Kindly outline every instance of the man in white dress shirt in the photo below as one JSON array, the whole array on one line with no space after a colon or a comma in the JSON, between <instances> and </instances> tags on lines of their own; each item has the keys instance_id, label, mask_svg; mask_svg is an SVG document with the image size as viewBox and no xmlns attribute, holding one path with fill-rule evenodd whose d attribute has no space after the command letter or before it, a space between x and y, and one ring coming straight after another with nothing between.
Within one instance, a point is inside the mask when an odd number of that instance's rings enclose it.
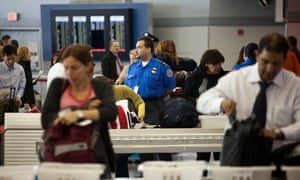
<instances>
[{"instance_id":1,"label":"man in white dress shirt","mask_svg":"<svg viewBox=\"0 0 300 180\"><path fill-rule=\"evenodd\" d=\"M273 83L266 90L267 103L266 124L265 129L261 132L265 137L269 137L275 140L273 144L273 150L284 144L294 142L300 142L300 78L296 77L293 73L287 71L282 68L285 60L288 49L288 44L284 36L277 33L273 33L263 37L259 44L259 53L256 64L237 71L232 72L220 79L217 85L201 95L197 100L197 110L202 113L208 114L213 113L217 113L223 111L229 116L235 113L236 119L240 120L248 118L252 113L254 103L260 88L259 83L260 81Z\"/></svg>"}]
</instances>

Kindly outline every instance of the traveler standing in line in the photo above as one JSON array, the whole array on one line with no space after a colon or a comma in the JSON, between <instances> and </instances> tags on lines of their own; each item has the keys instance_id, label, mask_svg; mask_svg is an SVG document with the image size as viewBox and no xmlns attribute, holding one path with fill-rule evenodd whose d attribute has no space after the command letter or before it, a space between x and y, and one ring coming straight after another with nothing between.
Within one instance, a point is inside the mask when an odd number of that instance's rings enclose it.
<instances>
[{"instance_id":1,"label":"traveler standing in line","mask_svg":"<svg viewBox=\"0 0 300 180\"><path fill-rule=\"evenodd\" d=\"M18 113L19 107L22 103L21 96L22 98L25 87L26 83L26 78L24 70L22 66L16 63L17 59L17 50L14 46L10 45L8 45L3 48L3 57L4 61L0 62L0 116L0 124L1 126L4 122L3 123L4 117L4 112L6 111L9 101L10 88L15 88L15 97L11 98L15 98L13 106L13 111Z\"/></svg>"},{"instance_id":2,"label":"traveler standing in line","mask_svg":"<svg viewBox=\"0 0 300 180\"><path fill-rule=\"evenodd\" d=\"M234 65L232 69L234 70L238 70L244 67L252 65L256 63L256 58L257 54L258 46L256 43L252 42L250 43L248 43L245 47L244 52L245 56L245 60L244 62L240 64Z\"/></svg>"},{"instance_id":3,"label":"traveler standing in line","mask_svg":"<svg viewBox=\"0 0 300 180\"><path fill-rule=\"evenodd\" d=\"M196 70L190 75L186 81L184 89L184 95L195 99L199 97L202 93L215 86L220 77L224 76L224 75L228 72L223 70L222 65L225 61L225 57L221 54L219 50L215 49L209 49L204 52L201 58L200 63Z\"/></svg>"},{"instance_id":4,"label":"traveler standing in line","mask_svg":"<svg viewBox=\"0 0 300 180\"><path fill-rule=\"evenodd\" d=\"M31 57L30 52L28 47L22 46L23 47L19 47L17 53L18 63L24 68L26 79L26 84L22 98L22 105L25 109L29 109L35 105L35 99L33 85L32 80L31 61Z\"/></svg>"},{"instance_id":5,"label":"traveler standing in line","mask_svg":"<svg viewBox=\"0 0 300 180\"><path fill-rule=\"evenodd\" d=\"M101 64L102 70L103 75L115 81L119 76L123 68L123 66L118 54L120 47L119 42L115 40L114 40L109 43L109 50L104 56Z\"/></svg>"},{"instance_id":6,"label":"traveler standing in line","mask_svg":"<svg viewBox=\"0 0 300 180\"><path fill-rule=\"evenodd\" d=\"M245 46L243 45L240 50L238 56L238 58L235 64L236 65L242 64L246 59L244 51L245 50Z\"/></svg>"},{"instance_id":7,"label":"traveler standing in line","mask_svg":"<svg viewBox=\"0 0 300 180\"><path fill-rule=\"evenodd\" d=\"M64 50L64 48L61 52L57 53L55 53L52 55L51 62L52 65L50 67L47 78L47 89L49 89L49 87L53 79L58 78L64 78L66 77L65 72L65 68L62 62L61 61L61 56ZM90 56L92 59L93 60L94 56L92 47L88 45L82 45L84 46L88 49ZM93 72L92 70L91 76L93 76ZM95 66L94 62L93 62L93 66Z\"/></svg>"},{"instance_id":8,"label":"traveler standing in line","mask_svg":"<svg viewBox=\"0 0 300 180\"><path fill-rule=\"evenodd\" d=\"M18 50L19 47L19 43L18 40L14 39L11 40L11 45L15 46Z\"/></svg>"},{"instance_id":9,"label":"traveler standing in line","mask_svg":"<svg viewBox=\"0 0 300 180\"><path fill-rule=\"evenodd\" d=\"M53 54L52 53L51 60L49 68L52 68L50 67L55 66L53 65L57 63L58 61L59 63L59 58L61 53L58 52Z\"/></svg>"},{"instance_id":10,"label":"traveler standing in line","mask_svg":"<svg viewBox=\"0 0 300 180\"><path fill-rule=\"evenodd\" d=\"M228 72L223 70L222 65L225 61L224 57L219 50L215 49L210 49L205 51L202 55L199 66L197 68L188 78L186 81L184 89L184 95L188 97L190 97L194 100L195 100L203 93L217 84L218 80ZM210 154L212 153L206 152L198 152L197 155L197 159L200 160L204 160L209 161L210 159ZM214 159L219 160L219 157L220 153L214 151L213 156L214 154Z\"/></svg>"},{"instance_id":11,"label":"traveler standing in line","mask_svg":"<svg viewBox=\"0 0 300 180\"><path fill-rule=\"evenodd\" d=\"M128 69L130 65L131 64L137 61L138 59L137 52L136 54L136 49L131 49L133 50L130 50L129 54L130 64L126 65L125 65L118 78L115 82L115 84L121 85L119 84L124 84L126 77L127 77Z\"/></svg>"},{"instance_id":12,"label":"traveler standing in line","mask_svg":"<svg viewBox=\"0 0 300 180\"><path fill-rule=\"evenodd\" d=\"M300 52L297 46L297 38L294 36L288 36L288 42L290 51L292 51L297 57L299 63L300 65Z\"/></svg>"},{"instance_id":13,"label":"traveler standing in line","mask_svg":"<svg viewBox=\"0 0 300 180\"><path fill-rule=\"evenodd\" d=\"M51 66L47 75L47 90L48 90L52 82L55 78L64 78L66 77L65 73L65 69L63 63L61 61L61 56L64 50L63 48L62 52L53 54L52 57L56 56L57 54L57 57L55 63L53 62L54 63L53 66ZM50 60L53 61L53 59Z\"/></svg>"},{"instance_id":14,"label":"traveler standing in line","mask_svg":"<svg viewBox=\"0 0 300 180\"><path fill-rule=\"evenodd\" d=\"M186 60L185 58L178 57L175 43L173 40L163 40L159 42L155 50L155 57L163 61L169 65L173 72L174 71L192 71L196 68L197 64L194 60L190 59Z\"/></svg>"},{"instance_id":15,"label":"traveler standing in line","mask_svg":"<svg viewBox=\"0 0 300 180\"><path fill-rule=\"evenodd\" d=\"M185 81L187 77L189 72L193 71L197 66L197 63L192 59L178 57L175 42L172 40L163 40L158 43L158 44L155 50L155 57L163 61L169 65L171 69L174 73L174 77L176 81L176 87L184 88Z\"/></svg>"},{"instance_id":16,"label":"traveler standing in line","mask_svg":"<svg viewBox=\"0 0 300 180\"><path fill-rule=\"evenodd\" d=\"M297 57L293 52L289 50L287 54L285 62L283 66L283 68L294 73L299 77L300 77L300 65L298 61Z\"/></svg>"},{"instance_id":17,"label":"traveler standing in line","mask_svg":"<svg viewBox=\"0 0 300 180\"><path fill-rule=\"evenodd\" d=\"M2 45L4 46L11 45L11 37L8 35L3 35L1 41L2 39Z\"/></svg>"}]
</instances>

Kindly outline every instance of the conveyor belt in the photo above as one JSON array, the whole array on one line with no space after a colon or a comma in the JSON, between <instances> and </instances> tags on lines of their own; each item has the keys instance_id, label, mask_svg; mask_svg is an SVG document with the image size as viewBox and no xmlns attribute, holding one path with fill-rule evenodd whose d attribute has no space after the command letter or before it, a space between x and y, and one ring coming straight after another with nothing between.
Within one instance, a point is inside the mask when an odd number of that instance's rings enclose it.
<instances>
[{"instance_id":1,"label":"conveyor belt","mask_svg":"<svg viewBox=\"0 0 300 180\"><path fill-rule=\"evenodd\" d=\"M217 152L221 151L222 142L223 136L223 129L211 129L191 128L188 129L139 129L117 130L111 130L110 132L111 138L113 142L114 148L117 153L128 153L135 152L139 153L158 152L210 152L212 151Z\"/></svg>"}]
</instances>

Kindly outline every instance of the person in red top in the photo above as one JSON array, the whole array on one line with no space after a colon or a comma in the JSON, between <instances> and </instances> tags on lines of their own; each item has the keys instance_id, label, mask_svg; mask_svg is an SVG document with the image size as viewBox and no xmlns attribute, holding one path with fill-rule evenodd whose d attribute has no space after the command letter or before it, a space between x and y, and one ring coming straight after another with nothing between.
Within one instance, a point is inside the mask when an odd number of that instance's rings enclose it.
<instances>
[{"instance_id":1,"label":"person in red top","mask_svg":"<svg viewBox=\"0 0 300 180\"><path fill-rule=\"evenodd\" d=\"M110 177L110 172L114 172L115 164L114 154L111 141L109 137L108 124L109 121L114 121L118 112L115 103L114 92L110 83L103 81L92 79L90 75L93 70L93 61L88 49L87 46L81 45L71 45L66 48L63 53L61 58L65 69L66 79L58 78L54 79L50 85L49 89L48 89L46 98L42 108L41 123L43 128L47 131L50 127L54 127L59 125L68 126L76 125L80 120L85 119L91 120L99 130L100 140L103 145L101 151L99 150L98 154L101 154L97 160L98 163L106 164L105 176ZM66 108L73 106L80 107L78 110L61 113ZM88 158L84 160L88 162Z\"/></svg>"},{"instance_id":2,"label":"person in red top","mask_svg":"<svg viewBox=\"0 0 300 180\"><path fill-rule=\"evenodd\" d=\"M283 66L284 69L294 72L297 76L300 76L300 65L296 56L293 52L289 51L288 50L287 56L285 62Z\"/></svg>"}]
</instances>

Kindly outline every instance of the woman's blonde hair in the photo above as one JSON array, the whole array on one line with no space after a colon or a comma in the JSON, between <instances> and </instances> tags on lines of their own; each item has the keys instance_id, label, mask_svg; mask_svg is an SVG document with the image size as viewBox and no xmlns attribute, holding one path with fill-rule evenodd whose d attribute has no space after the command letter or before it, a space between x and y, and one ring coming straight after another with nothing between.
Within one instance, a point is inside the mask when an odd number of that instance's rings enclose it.
<instances>
[{"instance_id":1,"label":"woman's blonde hair","mask_svg":"<svg viewBox=\"0 0 300 180\"><path fill-rule=\"evenodd\" d=\"M129 52L130 55L135 55L136 57L137 53L137 50L135 49L131 49Z\"/></svg>"},{"instance_id":2,"label":"woman's blonde hair","mask_svg":"<svg viewBox=\"0 0 300 180\"><path fill-rule=\"evenodd\" d=\"M18 48L17 53L17 62L19 62L21 60L28 60L24 58L27 56L26 55L30 53L28 52L30 52L28 47L22 46Z\"/></svg>"},{"instance_id":3,"label":"woman's blonde hair","mask_svg":"<svg viewBox=\"0 0 300 180\"><path fill-rule=\"evenodd\" d=\"M134 57L131 58L130 56L130 63L132 63L139 59L139 57L138 57L136 49L132 49L129 51L129 55Z\"/></svg>"}]
</instances>

